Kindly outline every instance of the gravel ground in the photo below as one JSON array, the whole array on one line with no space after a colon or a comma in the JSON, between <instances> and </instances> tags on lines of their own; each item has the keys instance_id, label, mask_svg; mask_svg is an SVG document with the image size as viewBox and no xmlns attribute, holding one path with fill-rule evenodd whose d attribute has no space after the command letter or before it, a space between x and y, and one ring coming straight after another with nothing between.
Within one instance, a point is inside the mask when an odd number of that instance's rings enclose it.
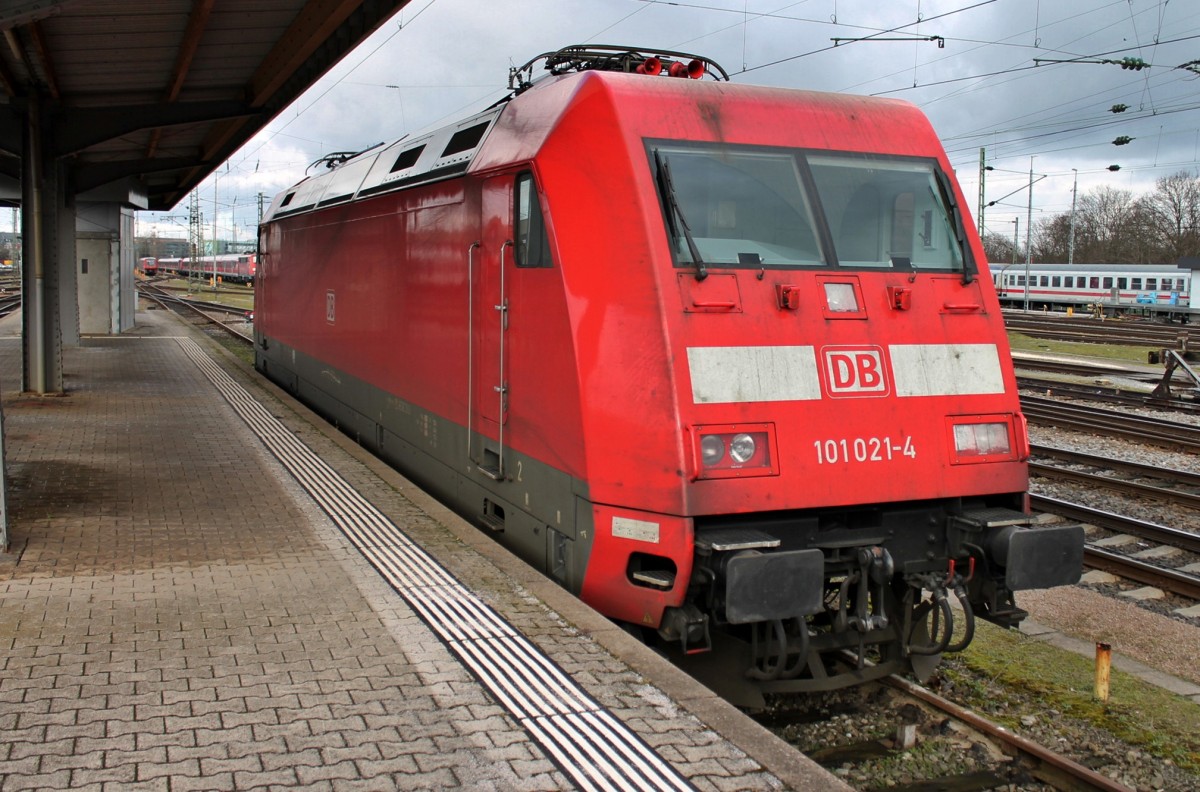
<instances>
[{"instance_id":1,"label":"gravel ground","mask_svg":"<svg viewBox=\"0 0 1200 792\"><path fill-rule=\"evenodd\" d=\"M1050 792L1056 788L1040 782L1022 761L1011 757L972 730L891 690L868 685L805 698L802 704L791 703L772 714L785 721L789 715L803 722L777 726L775 732L831 767L832 772L857 789L873 791L895 787L939 789L948 787L933 782L987 771L995 777L994 787L969 787L1000 789L1009 792ZM1199 778L1137 750L1088 724L1069 719L1035 699L991 684L996 704L992 709L978 708L984 715L994 717L1020 712L1022 736L1058 751L1066 752L1086 766L1138 792L1195 792L1200 786ZM822 752L838 747L876 741L885 748L894 748L903 724L915 726L915 745L907 750L892 750L862 761L822 761ZM935 692L953 700L960 697L955 685L941 675L935 678Z\"/></svg>"},{"instance_id":2,"label":"gravel ground","mask_svg":"<svg viewBox=\"0 0 1200 792\"><path fill-rule=\"evenodd\" d=\"M1200 629L1195 619L1185 620L1170 617L1102 592L1078 586L1040 591L1020 592L1018 601L1021 607L1029 611L1031 619L1065 634L1093 643L1102 642L1110 644L1116 653L1125 655L1151 667L1200 685ZM1200 703L1197 707L1197 725L1200 729Z\"/></svg>"},{"instance_id":3,"label":"gravel ground","mask_svg":"<svg viewBox=\"0 0 1200 792\"><path fill-rule=\"evenodd\" d=\"M1107 585L1022 592L1019 597L1020 605L1030 611L1033 620L1087 640L1107 640L1118 650L1153 667L1200 683L1196 657L1200 657L1200 618L1184 617L1176 612L1195 603L1168 596L1135 603L1121 597L1121 593L1139 587L1134 584L1120 583ZM1200 516L1194 509L1165 505L1078 484L1033 478L1030 492L1080 503L1089 507L1150 520L1175 528L1200 533ZM1031 443L1116 458L1159 467L1200 472L1200 458L1150 445L1121 441L1076 431L1030 425ZM1140 414L1200 425L1200 416L1137 409ZM1176 567L1197 561L1195 557L1182 552L1163 563ZM1098 529L1088 532L1092 541L1107 533ZM1146 611L1161 617L1152 619ZM1142 547L1131 545L1131 552Z\"/></svg>"},{"instance_id":4,"label":"gravel ground","mask_svg":"<svg viewBox=\"0 0 1200 792\"><path fill-rule=\"evenodd\" d=\"M898 723L915 722L919 734L916 748L861 763L846 762L834 770L849 783L864 791L882 789L942 775L988 769L1008 779L1007 791L1048 790L1009 759L933 714L914 712L911 704L883 705L893 695L861 689L811 697L805 706L813 710L813 721L780 726L777 731L809 753L835 745L847 745L873 739L891 741ZM1194 603L1169 598L1136 602L1120 595L1137 585L1120 583L1089 586L1085 585L1019 593L1018 604L1029 611L1031 620L1089 643L1109 642L1115 653L1200 685L1200 618L1187 618L1175 612ZM1102 730L1046 709L1046 703L1019 691L1003 690L992 680L975 680L970 685L994 691L995 716L1019 717L1023 735L1054 749L1068 751L1075 759L1139 792L1191 792L1200 789L1200 779L1125 743ZM1030 426L1032 443L1200 473L1200 459L1192 455L1062 429ZM1200 516L1192 509L1162 506L1098 489L1034 479L1031 491L1200 533ZM932 682L938 692L954 700L956 692L952 674L937 674ZM1200 424L1200 417L1140 410L1145 415L1161 415L1165 420ZM964 674L966 667L949 657L945 667ZM1196 560L1180 556L1170 566ZM1196 704L1196 724L1200 731L1200 704Z\"/></svg>"}]
</instances>

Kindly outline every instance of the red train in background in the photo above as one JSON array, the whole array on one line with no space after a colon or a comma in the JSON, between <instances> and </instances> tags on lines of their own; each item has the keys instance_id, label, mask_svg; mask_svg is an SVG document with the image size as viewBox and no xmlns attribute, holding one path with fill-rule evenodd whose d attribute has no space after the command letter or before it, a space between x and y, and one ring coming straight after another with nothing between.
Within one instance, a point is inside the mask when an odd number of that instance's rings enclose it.
<instances>
[{"instance_id":1,"label":"red train in background","mask_svg":"<svg viewBox=\"0 0 1200 792\"><path fill-rule=\"evenodd\" d=\"M154 257L143 257L138 259L138 268L146 277L154 276L157 272L157 259Z\"/></svg>"},{"instance_id":2,"label":"red train in background","mask_svg":"<svg viewBox=\"0 0 1200 792\"><path fill-rule=\"evenodd\" d=\"M977 616L1011 627L1024 618L1013 592L1075 582L1081 571L1083 534L1079 526L1032 527L1026 497L1028 442L999 306L964 199L937 137L918 109L899 101L730 84L715 63L687 54L595 46L566 48L512 70L510 99L454 125L367 150L277 195L260 229L261 266L256 293L256 366L593 607L661 645L735 701L754 705L763 693L833 688L900 671L930 672L940 655L969 644ZM550 73L533 81L536 62Z\"/></svg>"},{"instance_id":3,"label":"red train in background","mask_svg":"<svg viewBox=\"0 0 1200 792\"><path fill-rule=\"evenodd\" d=\"M257 273L257 253L244 253L242 254L224 254L201 256L197 258L158 258L157 263L157 271L166 274L172 274L181 277L193 277L205 279L218 278L223 282L232 283L253 284Z\"/></svg>"}]
</instances>

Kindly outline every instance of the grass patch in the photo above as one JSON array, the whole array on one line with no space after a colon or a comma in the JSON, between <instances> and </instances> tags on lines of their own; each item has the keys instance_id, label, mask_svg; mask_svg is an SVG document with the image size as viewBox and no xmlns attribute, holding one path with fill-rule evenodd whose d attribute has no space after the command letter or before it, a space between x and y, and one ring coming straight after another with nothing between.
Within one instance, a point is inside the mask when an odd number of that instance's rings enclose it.
<instances>
[{"instance_id":1,"label":"grass patch","mask_svg":"<svg viewBox=\"0 0 1200 792\"><path fill-rule=\"evenodd\" d=\"M226 333L223 337L217 337L214 339L235 356L253 368L255 362L255 351L252 347L233 338Z\"/></svg>"},{"instance_id":2,"label":"grass patch","mask_svg":"<svg viewBox=\"0 0 1200 792\"><path fill-rule=\"evenodd\" d=\"M975 700L967 702L1015 731L1020 731L1020 715L1034 713L1044 717L1045 710L1054 709L1071 719L1087 723L1189 772L1200 772L1200 705L1121 671L1112 668L1108 704L1093 700L1094 660L1035 640L1017 632L981 623L971 646L953 662L943 666L941 674L954 684L956 693ZM961 664L969 673L955 667Z\"/></svg>"},{"instance_id":3,"label":"grass patch","mask_svg":"<svg viewBox=\"0 0 1200 792\"><path fill-rule=\"evenodd\" d=\"M1053 340L1035 337L1016 332L1011 331L1007 333L1012 350L1035 353L1047 352L1051 353L1087 357L1145 365L1150 347L1101 344Z\"/></svg>"}]
</instances>

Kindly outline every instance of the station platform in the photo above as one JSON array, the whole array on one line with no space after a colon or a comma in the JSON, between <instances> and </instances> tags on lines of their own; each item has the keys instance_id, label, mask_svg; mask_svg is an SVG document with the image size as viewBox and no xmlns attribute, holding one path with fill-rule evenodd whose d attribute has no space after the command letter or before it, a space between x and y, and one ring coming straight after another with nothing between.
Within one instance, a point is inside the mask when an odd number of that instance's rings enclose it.
<instances>
[{"instance_id":1,"label":"station platform","mask_svg":"<svg viewBox=\"0 0 1200 792\"><path fill-rule=\"evenodd\" d=\"M0 321L0 369L8 479L9 551L0 557L0 789L187 790L309 789L422 790L696 789L729 790L849 788L510 554L261 378L243 361L169 313L146 310L130 334L91 338L64 350L65 397L20 394L20 318Z\"/></svg>"}]
</instances>

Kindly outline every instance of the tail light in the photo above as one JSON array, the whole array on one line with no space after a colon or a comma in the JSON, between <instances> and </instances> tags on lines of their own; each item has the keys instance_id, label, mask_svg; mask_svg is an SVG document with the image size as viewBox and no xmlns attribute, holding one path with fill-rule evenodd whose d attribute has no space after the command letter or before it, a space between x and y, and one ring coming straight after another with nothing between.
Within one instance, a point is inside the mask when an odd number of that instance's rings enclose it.
<instances>
[{"instance_id":1,"label":"tail light","mask_svg":"<svg viewBox=\"0 0 1200 792\"><path fill-rule=\"evenodd\" d=\"M1012 415L992 416L956 416L950 419L950 440L954 464L964 464L999 461L1011 461L1019 458L1019 441L1014 441L1014 424Z\"/></svg>"}]
</instances>

